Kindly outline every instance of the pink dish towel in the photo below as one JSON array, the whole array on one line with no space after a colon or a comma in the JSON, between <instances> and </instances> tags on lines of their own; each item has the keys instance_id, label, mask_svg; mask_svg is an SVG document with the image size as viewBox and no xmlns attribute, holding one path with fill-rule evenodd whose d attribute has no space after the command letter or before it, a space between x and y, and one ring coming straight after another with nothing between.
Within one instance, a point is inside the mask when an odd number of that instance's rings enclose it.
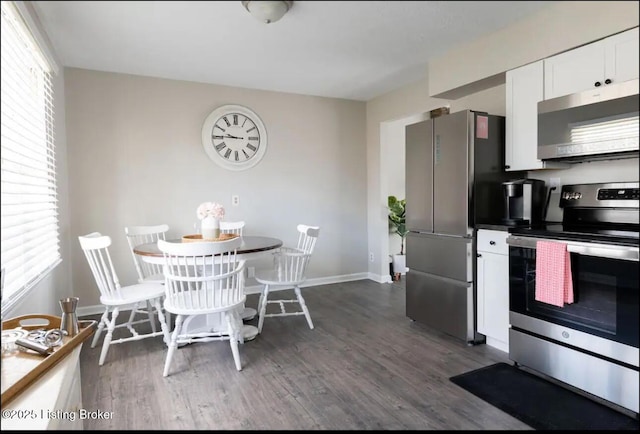
<instances>
[{"instance_id":1,"label":"pink dish towel","mask_svg":"<svg viewBox=\"0 0 640 434\"><path fill-rule=\"evenodd\" d=\"M536 275L535 298L538 301L554 305L560 307L574 302L571 270L570 261L570 254L567 250L566 244L548 241L537 241L536 248Z\"/></svg>"}]
</instances>

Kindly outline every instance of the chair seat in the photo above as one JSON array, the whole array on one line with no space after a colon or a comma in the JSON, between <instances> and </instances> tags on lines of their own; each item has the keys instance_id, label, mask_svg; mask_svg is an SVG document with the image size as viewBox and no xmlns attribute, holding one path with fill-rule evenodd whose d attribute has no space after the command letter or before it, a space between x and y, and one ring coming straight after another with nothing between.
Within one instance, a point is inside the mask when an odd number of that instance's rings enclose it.
<instances>
[{"instance_id":1,"label":"chair seat","mask_svg":"<svg viewBox=\"0 0 640 434\"><path fill-rule=\"evenodd\" d=\"M275 285L298 285L304 282L307 279L303 276L297 280L290 280L285 276L280 275L274 270L266 270L257 272L254 277L257 282L262 284Z\"/></svg>"},{"instance_id":2,"label":"chair seat","mask_svg":"<svg viewBox=\"0 0 640 434\"><path fill-rule=\"evenodd\" d=\"M125 305L164 296L165 292L165 289L163 285L159 283L144 283L140 284L137 284L121 287L120 291L121 291L122 298L110 297L103 295L100 298L100 302L105 305L116 306Z\"/></svg>"}]
</instances>

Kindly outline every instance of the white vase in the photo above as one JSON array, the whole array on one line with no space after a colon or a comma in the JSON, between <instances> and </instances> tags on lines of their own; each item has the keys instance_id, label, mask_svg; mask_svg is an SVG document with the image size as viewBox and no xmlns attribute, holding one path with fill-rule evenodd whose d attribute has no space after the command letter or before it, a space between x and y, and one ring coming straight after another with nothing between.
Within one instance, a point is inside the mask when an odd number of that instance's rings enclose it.
<instances>
[{"instance_id":1,"label":"white vase","mask_svg":"<svg viewBox=\"0 0 640 434\"><path fill-rule=\"evenodd\" d=\"M202 220L201 225L201 233L203 239L215 239L219 238L220 234L220 227L219 220L211 216L207 216Z\"/></svg>"},{"instance_id":2,"label":"white vase","mask_svg":"<svg viewBox=\"0 0 640 434\"><path fill-rule=\"evenodd\" d=\"M393 257L393 265L394 273L396 273L405 274L407 270L406 267L406 255L402 254L394 254Z\"/></svg>"}]
</instances>

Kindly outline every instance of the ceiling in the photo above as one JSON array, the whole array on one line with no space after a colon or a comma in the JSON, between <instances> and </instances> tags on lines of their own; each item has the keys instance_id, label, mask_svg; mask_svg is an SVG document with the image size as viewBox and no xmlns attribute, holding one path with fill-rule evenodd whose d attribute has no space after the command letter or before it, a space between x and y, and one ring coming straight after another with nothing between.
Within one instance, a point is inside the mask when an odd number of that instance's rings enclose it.
<instances>
[{"instance_id":1,"label":"ceiling","mask_svg":"<svg viewBox=\"0 0 640 434\"><path fill-rule=\"evenodd\" d=\"M503 28L555 2L547 1L295 1L287 14L275 23L265 24L250 15L239 1L33 1L34 6L63 66L258 89L365 101L425 77L427 62L458 45Z\"/></svg>"}]
</instances>

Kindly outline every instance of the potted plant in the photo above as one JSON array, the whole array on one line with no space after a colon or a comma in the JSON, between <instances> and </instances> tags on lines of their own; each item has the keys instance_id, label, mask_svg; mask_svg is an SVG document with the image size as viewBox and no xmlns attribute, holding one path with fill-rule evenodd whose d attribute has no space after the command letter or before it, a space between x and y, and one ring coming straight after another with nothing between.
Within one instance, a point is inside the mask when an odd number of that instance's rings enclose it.
<instances>
[{"instance_id":1,"label":"potted plant","mask_svg":"<svg viewBox=\"0 0 640 434\"><path fill-rule=\"evenodd\" d=\"M388 198L388 206L389 212L388 216L390 232L398 235L401 239L401 244L400 253L392 255L393 259L393 269L395 274L394 278L398 279L400 275L406 271L406 264L404 252L404 242L408 231L406 227L405 212L406 200L404 199L400 200L391 194Z\"/></svg>"}]
</instances>

